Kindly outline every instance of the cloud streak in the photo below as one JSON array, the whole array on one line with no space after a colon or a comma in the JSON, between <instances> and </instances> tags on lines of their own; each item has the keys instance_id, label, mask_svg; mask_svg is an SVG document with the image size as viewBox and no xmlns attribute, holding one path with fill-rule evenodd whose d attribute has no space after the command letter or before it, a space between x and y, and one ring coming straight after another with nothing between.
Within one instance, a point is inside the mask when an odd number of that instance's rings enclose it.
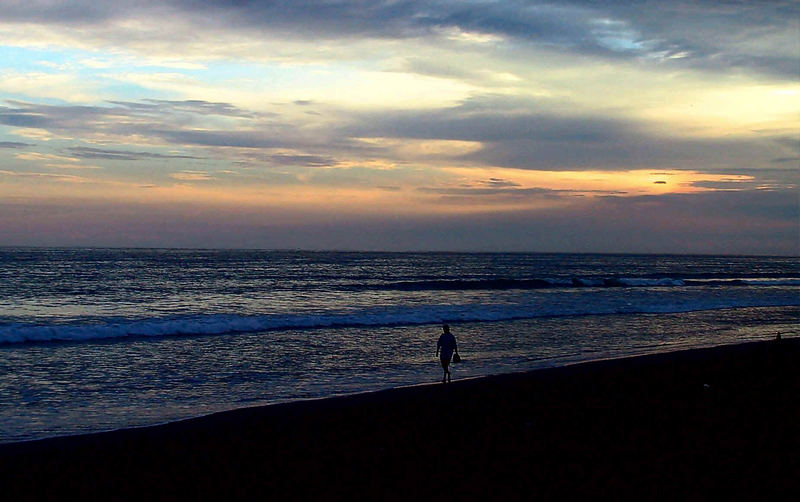
<instances>
[{"instance_id":1,"label":"cloud streak","mask_svg":"<svg viewBox=\"0 0 800 502\"><path fill-rule=\"evenodd\" d=\"M151 159L200 159L203 158L189 155L165 154L137 151L100 149L91 147L69 147L68 150L73 157L85 159L97 159L120 160L133 161Z\"/></svg>"},{"instance_id":2,"label":"cloud streak","mask_svg":"<svg viewBox=\"0 0 800 502\"><path fill-rule=\"evenodd\" d=\"M22 142L4 141L0 141L0 148L15 149L20 149L28 147L35 146L34 145Z\"/></svg>"}]
</instances>

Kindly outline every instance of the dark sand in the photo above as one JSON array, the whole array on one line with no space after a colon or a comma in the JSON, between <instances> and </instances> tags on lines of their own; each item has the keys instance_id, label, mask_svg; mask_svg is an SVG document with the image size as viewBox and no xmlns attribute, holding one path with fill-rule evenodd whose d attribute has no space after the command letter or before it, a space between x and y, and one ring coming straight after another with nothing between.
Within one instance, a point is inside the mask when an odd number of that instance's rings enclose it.
<instances>
[{"instance_id":1,"label":"dark sand","mask_svg":"<svg viewBox=\"0 0 800 502\"><path fill-rule=\"evenodd\" d=\"M38 498L45 500L93 499L106 500L288 499L475 500L572 500L591 499L682 500L800 500L800 338L574 365L570 367L372 393L355 396L232 411L163 426L0 446L0 499Z\"/></svg>"}]
</instances>

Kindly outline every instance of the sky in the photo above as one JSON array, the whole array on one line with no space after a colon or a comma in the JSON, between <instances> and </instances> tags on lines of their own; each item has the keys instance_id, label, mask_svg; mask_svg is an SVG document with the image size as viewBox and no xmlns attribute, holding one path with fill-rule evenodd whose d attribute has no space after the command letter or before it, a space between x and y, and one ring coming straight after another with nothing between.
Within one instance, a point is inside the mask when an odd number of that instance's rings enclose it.
<instances>
[{"instance_id":1,"label":"sky","mask_svg":"<svg viewBox=\"0 0 800 502\"><path fill-rule=\"evenodd\" d=\"M795 1L645 1L359 0L119 1L0 0L0 246L59 246L478 251L748 254L800 255L800 5Z\"/></svg>"}]
</instances>

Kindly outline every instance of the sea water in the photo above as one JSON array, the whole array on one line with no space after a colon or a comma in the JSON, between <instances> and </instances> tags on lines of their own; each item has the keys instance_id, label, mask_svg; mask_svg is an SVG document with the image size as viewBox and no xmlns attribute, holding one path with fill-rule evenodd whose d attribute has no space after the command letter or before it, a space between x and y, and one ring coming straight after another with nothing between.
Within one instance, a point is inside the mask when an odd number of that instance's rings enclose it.
<instances>
[{"instance_id":1,"label":"sea water","mask_svg":"<svg viewBox=\"0 0 800 502\"><path fill-rule=\"evenodd\" d=\"M442 374L434 353L442 321L451 323L464 362L454 367L454 379L539 368L597 359L724 344L800 334L800 265L794 257L519 254L396 253L137 249L0 249L0 443L161 423L239 407L307 399L438 381Z\"/></svg>"}]
</instances>

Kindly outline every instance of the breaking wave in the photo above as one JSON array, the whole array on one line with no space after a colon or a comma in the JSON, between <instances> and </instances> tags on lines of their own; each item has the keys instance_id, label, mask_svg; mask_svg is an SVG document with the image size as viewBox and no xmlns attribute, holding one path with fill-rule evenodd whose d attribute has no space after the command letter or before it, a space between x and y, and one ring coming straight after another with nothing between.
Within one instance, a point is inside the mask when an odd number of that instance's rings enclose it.
<instances>
[{"instance_id":1,"label":"breaking wave","mask_svg":"<svg viewBox=\"0 0 800 502\"><path fill-rule=\"evenodd\" d=\"M416 325L431 324L442 322L487 322L548 317L617 314L672 313L732 308L788 306L800 304L796 295L779 295L772 298L756 297L733 298L696 295L692 298L656 296L634 299L621 297L599 301L588 301L584 296L577 296L568 301L549 302L542 300L518 304L417 305L413 306L371 307L345 312L333 312L314 314L272 314L264 315L210 314L137 319L120 319L116 318L66 323L42 324L10 323L0 324L0 344L60 341L74 342L131 337L151 337L236 334L279 330Z\"/></svg>"}]
</instances>

